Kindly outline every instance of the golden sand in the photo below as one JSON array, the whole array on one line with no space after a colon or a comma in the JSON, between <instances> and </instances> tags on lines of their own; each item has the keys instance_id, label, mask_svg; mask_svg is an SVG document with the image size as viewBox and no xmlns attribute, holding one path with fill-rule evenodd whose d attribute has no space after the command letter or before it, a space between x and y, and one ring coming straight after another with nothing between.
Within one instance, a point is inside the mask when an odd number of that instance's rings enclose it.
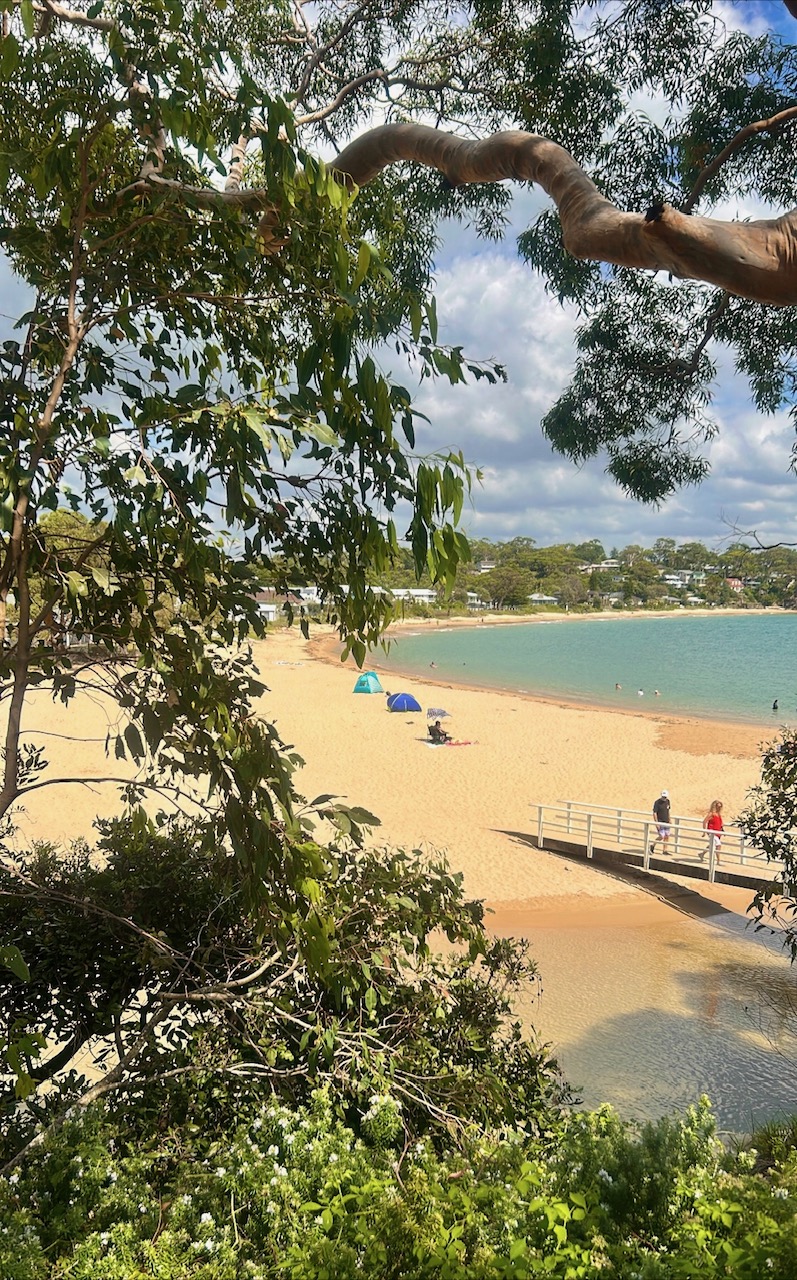
<instances>
[{"instance_id":1,"label":"golden sand","mask_svg":"<svg viewBox=\"0 0 797 1280\"><path fill-rule=\"evenodd\" d=\"M663 787L670 791L674 814L701 819L713 797L723 798L726 820L731 823L759 775L759 747L768 729L673 717L652 712L603 710L508 693L448 686L402 676L401 687L414 694L424 710L413 715L388 713L383 695L352 695L357 669L352 662L341 664L335 636L318 627L309 643L296 632L277 629L254 646L255 660L268 689L257 708L306 762L297 775L297 787L309 799L326 792L373 811L382 821L373 838L379 844L444 851L453 869L463 872L467 893L487 900L505 918L587 913L590 917L596 906L670 911L649 895L592 866L576 864L529 847L533 804L569 800L648 811ZM65 709L38 693L24 715L28 741L43 729L54 735L43 739L51 764L46 776L95 778L120 774L120 763L105 755L104 740L114 709L83 695ZM110 783L94 782L87 786L49 786L30 795L19 818L20 840L90 838L92 817L119 809L118 792ZM443 704L452 715L446 726L471 745L443 750L427 746L426 707ZM749 891L712 889L712 895L738 910L747 902ZM378 670L378 654L369 664Z\"/></svg>"}]
</instances>

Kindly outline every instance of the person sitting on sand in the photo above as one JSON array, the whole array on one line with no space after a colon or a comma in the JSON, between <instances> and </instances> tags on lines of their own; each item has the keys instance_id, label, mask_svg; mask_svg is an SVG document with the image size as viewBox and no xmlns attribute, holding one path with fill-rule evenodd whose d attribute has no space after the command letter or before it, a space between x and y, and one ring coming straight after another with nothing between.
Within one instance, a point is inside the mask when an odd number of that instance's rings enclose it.
<instances>
[{"instance_id":1,"label":"person sitting on sand","mask_svg":"<svg viewBox=\"0 0 797 1280\"><path fill-rule=\"evenodd\" d=\"M442 744L451 741L451 737L447 732L442 729L440 720L438 719L430 726L428 731L433 743L438 744Z\"/></svg>"}]
</instances>

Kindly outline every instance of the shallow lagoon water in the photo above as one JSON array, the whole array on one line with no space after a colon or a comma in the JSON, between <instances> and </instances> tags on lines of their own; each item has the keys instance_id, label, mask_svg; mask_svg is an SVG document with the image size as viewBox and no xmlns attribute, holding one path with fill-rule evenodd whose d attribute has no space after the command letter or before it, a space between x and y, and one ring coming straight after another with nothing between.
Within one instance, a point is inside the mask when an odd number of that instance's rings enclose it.
<instances>
[{"instance_id":1,"label":"shallow lagoon water","mask_svg":"<svg viewBox=\"0 0 797 1280\"><path fill-rule=\"evenodd\" d=\"M764 1122L797 1112L797 974L782 952L770 949L752 935L738 936L717 925L673 912L672 919L655 925L536 927L530 931L531 953L540 967L542 996L520 1004L518 1011L554 1049L566 1077L589 1108L609 1101L626 1119L652 1119L684 1108L705 1093L711 1099L721 1132L746 1133Z\"/></svg>"},{"instance_id":2,"label":"shallow lagoon water","mask_svg":"<svg viewBox=\"0 0 797 1280\"><path fill-rule=\"evenodd\" d=\"M414 634L400 633L381 665L430 678L430 663L435 681L453 681L627 708L632 706L660 712L759 723L797 723L797 613L691 616L681 612L647 617L588 618L532 621L504 626L438 627ZM774 717L771 708L776 698L780 706Z\"/></svg>"}]
</instances>

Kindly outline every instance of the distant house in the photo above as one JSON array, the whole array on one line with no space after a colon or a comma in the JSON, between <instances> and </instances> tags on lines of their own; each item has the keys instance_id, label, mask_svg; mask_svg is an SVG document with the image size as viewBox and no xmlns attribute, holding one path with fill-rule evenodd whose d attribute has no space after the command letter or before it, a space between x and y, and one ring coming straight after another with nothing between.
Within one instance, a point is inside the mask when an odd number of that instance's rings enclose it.
<instances>
[{"instance_id":1,"label":"distant house","mask_svg":"<svg viewBox=\"0 0 797 1280\"><path fill-rule=\"evenodd\" d=\"M744 585L741 579L734 577L725 578L726 585L732 590L737 593L741 593L744 589Z\"/></svg>"},{"instance_id":2,"label":"distant house","mask_svg":"<svg viewBox=\"0 0 797 1280\"><path fill-rule=\"evenodd\" d=\"M493 560L486 560L479 562L478 567L479 574L484 574L493 571L496 567L496 562Z\"/></svg>"},{"instance_id":3,"label":"distant house","mask_svg":"<svg viewBox=\"0 0 797 1280\"><path fill-rule=\"evenodd\" d=\"M477 610L487 607L486 602L475 592L469 591L466 593L467 601L467 605L468 609Z\"/></svg>"},{"instance_id":4,"label":"distant house","mask_svg":"<svg viewBox=\"0 0 797 1280\"><path fill-rule=\"evenodd\" d=\"M323 602L316 585L309 585L298 588L295 588L295 594L300 597L303 604L319 605Z\"/></svg>"},{"instance_id":5,"label":"distant house","mask_svg":"<svg viewBox=\"0 0 797 1280\"><path fill-rule=\"evenodd\" d=\"M436 603L437 599L437 591L433 588L392 588L391 593L394 599L399 600L407 600L417 604L424 604L424 605Z\"/></svg>"},{"instance_id":6,"label":"distant house","mask_svg":"<svg viewBox=\"0 0 797 1280\"><path fill-rule=\"evenodd\" d=\"M255 602L259 616L266 622L274 622L283 609L286 602L295 608L301 608L302 600L295 592L279 593L273 588L265 588L255 594Z\"/></svg>"},{"instance_id":7,"label":"distant house","mask_svg":"<svg viewBox=\"0 0 797 1280\"><path fill-rule=\"evenodd\" d=\"M559 602L558 597L541 593L532 593L529 597L530 602L533 604L558 604Z\"/></svg>"}]
</instances>

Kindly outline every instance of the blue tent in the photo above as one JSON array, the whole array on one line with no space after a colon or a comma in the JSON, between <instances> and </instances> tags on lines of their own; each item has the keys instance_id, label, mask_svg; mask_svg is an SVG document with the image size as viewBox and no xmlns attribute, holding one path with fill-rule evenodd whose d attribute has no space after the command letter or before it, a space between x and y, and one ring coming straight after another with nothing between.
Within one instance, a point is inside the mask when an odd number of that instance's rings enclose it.
<instances>
[{"instance_id":1,"label":"blue tent","mask_svg":"<svg viewBox=\"0 0 797 1280\"><path fill-rule=\"evenodd\" d=\"M366 671L359 676L353 689L353 693L382 693L383 689L376 673L372 671Z\"/></svg>"},{"instance_id":2,"label":"blue tent","mask_svg":"<svg viewBox=\"0 0 797 1280\"><path fill-rule=\"evenodd\" d=\"M413 696L404 692L396 694L387 695L387 707L390 712L421 712L421 706Z\"/></svg>"}]
</instances>

